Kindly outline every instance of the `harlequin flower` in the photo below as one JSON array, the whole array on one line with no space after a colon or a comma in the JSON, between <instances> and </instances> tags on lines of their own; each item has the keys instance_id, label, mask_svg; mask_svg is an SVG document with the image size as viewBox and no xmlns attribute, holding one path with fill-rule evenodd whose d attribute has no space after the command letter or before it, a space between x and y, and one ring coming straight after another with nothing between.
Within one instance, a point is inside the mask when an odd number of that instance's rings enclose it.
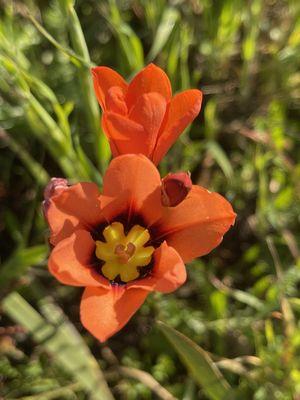
<instances>
[{"instance_id":1,"label":"harlequin flower","mask_svg":"<svg viewBox=\"0 0 300 400\"><path fill-rule=\"evenodd\" d=\"M107 67L96 67L92 69L95 92L99 103L103 110L102 125L104 132L108 138L113 156L116 156L129 153L144 154L157 165L185 128L193 121L200 111L202 99L202 94L199 90L193 89L184 91L172 97L172 90L170 82L163 70L151 63L139 72L129 84L115 71Z\"/></svg>"},{"instance_id":2,"label":"harlequin flower","mask_svg":"<svg viewBox=\"0 0 300 400\"><path fill-rule=\"evenodd\" d=\"M162 186L159 172L151 161L143 155L124 155L116 158L112 161L104 177L102 195L94 183L80 183L70 186L63 185L49 198L45 212L50 228L50 241L53 246L48 265L51 273L61 282L68 285L85 287L81 301L80 312L82 324L96 337L101 341L105 340L123 327L142 304L150 292L155 291L167 293L174 291L186 281L185 263L197 257L208 253L220 243L224 234L234 222L235 215L230 204L219 194L210 192L199 186L193 186L177 206L167 207L162 204L161 190Z\"/></svg>"}]
</instances>

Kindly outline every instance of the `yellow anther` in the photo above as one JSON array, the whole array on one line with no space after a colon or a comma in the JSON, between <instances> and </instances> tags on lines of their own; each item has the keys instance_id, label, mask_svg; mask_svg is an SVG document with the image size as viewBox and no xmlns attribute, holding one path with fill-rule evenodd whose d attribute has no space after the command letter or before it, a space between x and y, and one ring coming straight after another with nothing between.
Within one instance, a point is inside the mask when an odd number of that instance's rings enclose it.
<instances>
[{"instance_id":1,"label":"yellow anther","mask_svg":"<svg viewBox=\"0 0 300 400\"><path fill-rule=\"evenodd\" d=\"M105 228L103 232L103 235L107 243L108 242L119 242L124 236L124 231L123 224L118 222L113 222L113 223Z\"/></svg>"},{"instance_id":2,"label":"yellow anther","mask_svg":"<svg viewBox=\"0 0 300 400\"><path fill-rule=\"evenodd\" d=\"M123 282L128 282L139 277L139 272L138 267L142 267L147 265L150 263L152 255L155 249L151 246L143 247L149 241L150 237L148 230L138 225L133 226L127 235L124 234L124 228L122 224L118 222L114 222L105 228L103 234L106 242L96 241L96 256L101 260L105 261L102 270L103 275L110 280L115 280L119 275Z\"/></svg>"},{"instance_id":3,"label":"yellow anther","mask_svg":"<svg viewBox=\"0 0 300 400\"><path fill-rule=\"evenodd\" d=\"M136 225L132 227L127 236L128 241L132 243L136 246L143 246L149 241L150 237L150 235L147 229L140 227L142 226Z\"/></svg>"}]
</instances>

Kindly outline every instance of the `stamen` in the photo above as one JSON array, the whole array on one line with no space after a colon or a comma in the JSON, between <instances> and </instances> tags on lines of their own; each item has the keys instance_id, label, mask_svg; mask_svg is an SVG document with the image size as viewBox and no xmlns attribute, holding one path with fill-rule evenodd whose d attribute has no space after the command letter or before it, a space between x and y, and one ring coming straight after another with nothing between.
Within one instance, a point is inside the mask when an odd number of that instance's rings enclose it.
<instances>
[{"instance_id":1,"label":"stamen","mask_svg":"<svg viewBox=\"0 0 300 400\"><path fill-rule=\"evenodd\" d=\"M122 282L128 282L139 278L140 274L140 268L147 266L151 261L152 255L155 249L151 246L147 246L146 244L150 239L150 235L147 229L139 225L134 225L130 230L126 236L123 225L119 222L114 222L103 230L103 235L106 242L96 241L96 248L95 253L98 258L104 262L101 268L102 274L111 281L113 281L119 276Z\"/></svg>"}]
</instances>

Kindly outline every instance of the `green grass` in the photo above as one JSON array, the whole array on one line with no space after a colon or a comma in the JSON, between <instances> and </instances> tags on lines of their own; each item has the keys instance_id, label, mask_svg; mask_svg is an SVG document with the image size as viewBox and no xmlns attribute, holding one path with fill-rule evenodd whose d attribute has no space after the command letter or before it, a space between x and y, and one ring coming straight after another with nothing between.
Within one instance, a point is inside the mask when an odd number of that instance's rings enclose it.
<instances>
[{"instance_id":1,"label":"green grass","mask_svg":"<svg viewBox=\"0 0 300 400\"><path fill-rule=\"evenodd\" d=\"M0 360L0 395L6 399L65 399L110 398L104 377L115 399L141 400L156 399L204 400L222 397L221 389L224 384L224 399L259 400L297 400L300 395L300 298L299 294L300 274L300 125L300 6L298 1L242 0L168 2L163 0L148 1L80 0L75 3L71 0L33 1L2 1L0 5L0 242L1 259L0 278L1 297ZM101 185L102 176L110 157L107 143L100 129L100 115L91 85L89 66L108 65L129 79L148 62L154 62L163 68L170 77L174 92L189 88L200 88L204 94L204 103L200 115L159 165L162 175L171 171L190 170L194 182L221 193L231 202L238 215L235 227L226 235L222 244L209 255L188 265L188 282L171 295L153 294L128 325L105 345L100 345L80 325L78 312L81 289L63 286L54 280L47 271L47 228L41 212L42 191L50 176L65 176L72 182L91 180ZM211 383L203 378L211 373L220 379ZM83 377L73 364L85 365ZM69 350L72 346L78 346L78 355ZM37 331L32 324L43 325ZM93 395L94 380L98 386Z\"/></svg>"}]
</instances>

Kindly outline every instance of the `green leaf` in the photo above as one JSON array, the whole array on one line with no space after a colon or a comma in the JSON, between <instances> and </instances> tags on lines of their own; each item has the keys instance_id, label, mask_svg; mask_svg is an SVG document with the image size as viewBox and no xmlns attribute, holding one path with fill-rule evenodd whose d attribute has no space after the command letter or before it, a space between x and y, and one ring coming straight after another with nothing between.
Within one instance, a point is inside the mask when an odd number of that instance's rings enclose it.
<instances>
[{"instance_id":1,"label":"green leaf","mask_svg":"<svg viewBox=\"0 0 300 400\"><path fill-rule=\"evenodd\" d=\"M57 362L76 379L89 394L92 400L113 400L113 397L108 387L100 367L76 329L67 319L60 308L47 299L41 304L41 308L46 318L42 317L23 297L15 291L5 298L2 304L3 309L16 323L20 324L28 330L33 336L34 340L42 346L47 352L51 353Z\"/></svg>"},{"instance_id":2,"label":"green leaf","mask_svg":"<svg viewBox=\"0 0 300 400\"><path fill-rule=\"evenodd\" d=\"M221 373L215 365L207 353L203 349L188 338L179 332L160 321L157 322L160 331L161 330L178 354L182 361L193 376L195 380L203 390L208 397L213 400L223 400L226 398L233 398L228 396L231 395L231 390L229 385Z\"/></svg>"},{"instance_id":3,"label":"green leaf","mask_svg":"<svg viewBox=\"0 0 300 400\"><path fill-rule=\"evenodd\" d=\"M170 36L172 32L176 22L179 17L179 13L176 9L172 7L167 7L162 16L160 23L158 27L153 41L152 46L147 57L147 62L151 61L156 58L156 57L163 48Z\"/></svg>"},{"instance_id":4,"label":"green leaf","mask_svg":"<svg viewBox=\"0 0 300 400\"><path fill-rule=\"evenodd\" d=\"M61 0L60 2L66 13L67 21L67 25L73 49L78 54L85 60L86 65L78 69L78 77L84 109L87 124L91 133L91 140L94 145L95 157L102 172L104 172L110 157L110 147L100 126L100 116L99 107L94 92L91 72L90 69L90 57L89 52L79 18L73 5L71 0Z\"/></svg>"},{"instance_id":5,"label":"green leaf","mask_svg":"<svg viewBox=\"0 0 300 400\"><path fill-rule=\"evenodd\" d=\"M2 265L0 275L0 286L1 288L8 285L12 280L17 278L24 274L27 268L41 263L45 260L48 250L48 246L44 245L38 245L33 247L25 248L21 248L16 250L6 262Z\"/></svg>"},{"instance_id":6,"label":"green leaf","mask_svg":"<svg viewBox=\"0 0 300 400\"><path fill-rule=\"evenodd\" d=\"M87 175L88 179L96 183L100 186L102 186L102 177L101 175L86 155L80 144L79 137L76 133L73 137L74 144L74 148L76 152L78 159L80 162L80 164L85 171Z\"/></svg>"},{"instance_id":7,"label":"green leaf","mask_svg":"<svg viewBox=\"0 0 300 400\"><path fill-rule=\"evenodd\" d=\"M55 47L69 58L71 62L73 62L76 66L80 65L84 65L88 67L88 68L92 66L92 65L89 60L87 60L83 57L77 54L72 50L63 46L48 32L46 30L34 17L34 16L29 13L27 13L27 17L28 17L39 32Z\"/></svg>"},{"instance_id":8,"label":"green leaf","mask_svg":"<svg viewBox=\"0 0 300 400\"><path fill-rule=\"evenodd\" d=\"M144 66L144 56L142 43L130 25L123 21L122 16L115 0L109 0L110 16L106 18L120 44L131 70L136 72Z\"/></svg>"},{"instance_id":9,"label":"green leaf","mask_svg":"<svg viewBox=\"0 0 300 400\"><path fill-rule=\"evenodd\" d=\"M212 277L211 280L213 284L220 292L216 292L219 293L223 293L230 296L236 300L247 305L256 309L259 311L263 311L266 307L264 303L258 298L254 295L250 293L238 289L234 289L232 288L227 286L222 282L215 277Z\"/></svg>"},{"instance_id":10,"label":"green leaf","mask_svg":"<svg viewBox=\"0 0 300 400\"><path fill-rule=\"evenodd\" d=\"M226 154L216 141L208 141L206 145L208 151L222 170L227 179L231 179L233 175L233 170L230 162Z\"/></svg>"},{"instance_id":11,"label":"green leaf","mask_svg":"<svg viewBox=\"0 0 300 400\"><path fill-rule=\"evenodd\" d=\"M300 298L292 297L293 298L289 298L289 302L294 310L299 312L300 310Z\"/></svg>"}]
</instances>

